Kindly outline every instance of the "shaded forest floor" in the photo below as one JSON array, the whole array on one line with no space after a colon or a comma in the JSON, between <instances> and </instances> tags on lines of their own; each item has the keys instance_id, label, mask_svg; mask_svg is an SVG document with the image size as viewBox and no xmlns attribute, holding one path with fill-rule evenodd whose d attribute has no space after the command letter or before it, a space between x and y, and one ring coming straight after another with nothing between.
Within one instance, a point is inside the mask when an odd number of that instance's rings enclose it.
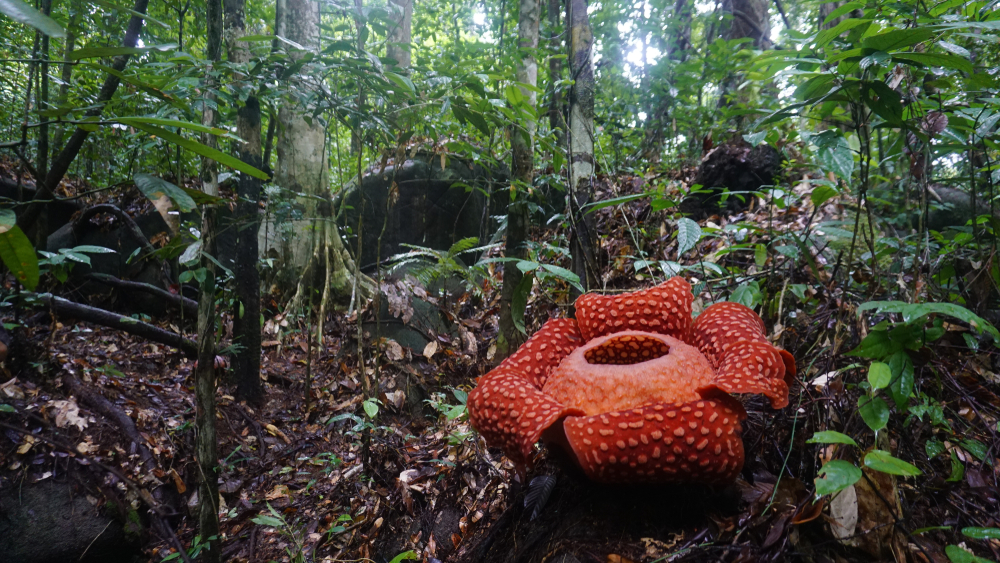
<instances>
[{"instance_id":1,"label":"shaded forest floor","mask_svg":"<svg viewBox=\"0 0 1000 563\"><path fill-rule=\"evenodd\" d=\"M565 461L543 449L523 484L498 450L487 449L468 423L460 400L491 367L499 286L495 280L482 283L482 298L469 293L438 300L443 316L458 327L456 336L437 334L425 350L410 350L366 332L364 370L380 384L381 408L373 419L362 406L356 318L337 314L326 326L323 349L309 351L298 319L285 319L270 307L263 362L267 402L256 408L236 402L225 374L218 396L224 553L226 561L388 561L410 549L425 561L617 562L622 561L947 561L945 547L959 544L981 557L1000 561L1000 541L963 537L962 528L999 526L1000 382L996 347L968 348L963 326L952 325L944 338L915 353L916 401L928 416L896 415L876 439L856 411L868 365L846 355L868 333L868 321L856 314L857 305L884 293L886 280L868 279L864 295L834 280L843 279L843 253L818 255L814 268L797 266L775 254L756 264L752 245L789 231L801 232L823 219L844 219L845 209L834 204L777 209L757 199L748 211L701 222L721 229L687 254L688 278L704 279L695 256L742 270L764 297L763 315L775 343L793 352L800 371L788 408L778 411L750 398L744 432L746 463L739 481L730 487L601 487L586 482ZM0 400L17 408L0 414L0 490L47 480L74 480L98 501L111 500L124 514L134 509L144 521L148 494L186 547L195 542L192 492L196 489L192 363L175 350L110 330L35 311L24 314L21 345L32 347L31 362L0 371ZM614 290L646 287L663 278L661 272L636 276L635 259L640 250L653 259L677 259L677 241L666 212L652 210L646 199L595 212L607 262L602 282ZM864 451L877 446L920 468L924 475L906 479L868 470L850 493L813 504L814 478L825 460L842 458L859 464ZM553 281L534 290L526 314L530 333L550 316L566 314L568 286ZM80 398L67 379L101 395L134 423L153 462L144 466L142 452L113 420ZM639 178L602 179L598 199L643 192L647 184ZM143 558L157 562L177 550L169 537L144 531ZM815 432L834 429L856 438L861 448L806 443ZM538 229L531 234L539 247L566 239L563 231ZM190 319L172 318L153 321L191 334ZM697 296L696 309L721 298L716 287ZM304 397L307 371L312 380L309 410ZM742 222L771 228L757 231L736 226ZM796 283L807 286L800 298L789 289ZM927 443L943 444L945 455L933 453Z\"/></svg>"}]
</instances>

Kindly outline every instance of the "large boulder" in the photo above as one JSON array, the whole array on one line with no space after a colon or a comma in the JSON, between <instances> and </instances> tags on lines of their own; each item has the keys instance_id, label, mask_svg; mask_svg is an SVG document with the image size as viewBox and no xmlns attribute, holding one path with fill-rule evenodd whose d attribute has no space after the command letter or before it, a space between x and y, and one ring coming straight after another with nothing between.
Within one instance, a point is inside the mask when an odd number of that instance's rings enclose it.
<instances>
[{"instance_id":1,"label":"large boulder","mask_svg":"<svg viewBox=\"0 0 1000 563\"><path fill-rule=\"evenodd\" d=\"M459 158L418 153L415 157L370 173L359 184L348 189L337 207L345 209L338 221L348 235L346 242L352 253L356 250L359 212L363 212L361 267L369 271L379 261L408 250L406 244L446 251L457 241L471 236L486 241L496 228L491 216L506 209L502 203L509 187L506 171L491 171L478 164Z\"/></svg>"},{"instance_id":2,"label":"large boulder","mask_svg":"<svg viewBox=\"0 0 1000 563\"><path fill-rule=\"evenodd\" d=\"M17 486L0 492L0 559L5 563L60 563L72 561L111 563L136 561L139 554L141 529L136 521L125 524L102 509L99 502L71 482L59 483L47 480L33 485Z\"/></svg>"}]
</instances>

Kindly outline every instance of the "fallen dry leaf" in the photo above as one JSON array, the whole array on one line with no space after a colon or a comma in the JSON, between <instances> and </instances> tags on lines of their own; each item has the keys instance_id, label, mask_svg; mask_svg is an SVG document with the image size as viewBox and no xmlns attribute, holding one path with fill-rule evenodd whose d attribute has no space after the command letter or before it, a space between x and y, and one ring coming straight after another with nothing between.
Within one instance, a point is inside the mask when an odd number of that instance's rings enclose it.
<instances>
[{"instance_id":1,"label":"fallen dry leaf","mask_svg":"<svg viewBox=\"0 0 1000 563\"><path fill-rule=\"evenodd\" d=\"M438 344L436 340L431 340L425 347L423 351L423 355L426 359L430 360L438 350Z\"/></svg>"}]
</instances>

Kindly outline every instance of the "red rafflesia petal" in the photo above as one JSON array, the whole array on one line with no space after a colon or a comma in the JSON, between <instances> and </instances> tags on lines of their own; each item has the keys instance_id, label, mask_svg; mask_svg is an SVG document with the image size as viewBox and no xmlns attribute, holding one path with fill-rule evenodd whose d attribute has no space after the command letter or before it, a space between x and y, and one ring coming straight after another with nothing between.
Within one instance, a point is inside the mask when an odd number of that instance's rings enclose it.
<instances>
[{"instance_id":1,"label":"red rafflesia petal","mask_svg":"<svg viewBox=\"0 0 1000 563\"><path fill-rule=\"evenodd\" d=\"M768 343L743 341L732 345L727 351L717 369L717 374L714 382L717 387L729 393L743 393L762 394L770 398L772 407L776 409L783 408L788 405L789 384L785 381L786 370L784 361L779 351Z\"/></svg>"},{"instance_id":2,"label":"red rafflesia petal","mask_svg":"<svg viewBox=\"0 0 1000 563\"><path fill-rule=\"evenodd\" d=\"M630 410L587 417L569 417L563 422L566 437L582 468L590 479L600 482L677 482L718 483L732 481L742 468L744 457L740 423L746 416L742 406L732 398L721 397L673 405L657 404Z\"/></svg>"},{"instance_id":3,"label":"red rafflesia petal","mask_svg":"<svg viewBox=\"0 0 1000 563\"><path fill-rule=\"evenodd\" d=\"M770 344L765 337L763 322L757 314L745 306L729 301L710 306L698 317L692 329L691 340L708 358L716 369L715 387L730 393L759 393L769 397L773 408L787 407L789 389L795 374L794 358L787 351L779 350Z\"/></svg>"},{"instance_id":4,"label":"red rafflesia petal","mask_svg":"<svg viewBox=\"0 0 1000 563\"><path fill-rule=\"evenodd\" d=\"M489 446L501 448L516 464L530 464L532 450L544 430L564 416L585 414L580 409L564 407L537 389L519 373L498 367L482 378L476 388L469 394L467 402L471 423L483 436Z\"/></svg>"},{"instance_id":5,"label":"red rafflesia petal","mask_svg":"<svg viewBox=\"0 0 1000 563\"><path fill-rule=\"evenodd\" d=\"M732 345L741 341L767 342L764 332L764 323L755 312L741 304L730 302L720 302L709 307L696 319L691 332L691 342L703 352L716 368L722 359L724 352Z\"/></svg>"},{"instance_id":6,"label":"red rafflesia petal","mask_svg":"<svg viewBox=\"0 0 1000 563\"><path fill-rule=\"evenodd\" d=\"M576 315L581 333L585 341L608 334L629 330L659 333L687 341L691 325L691 308L693 297L690 284L682 278L674 277L664 283L649 289L616 296L603 296L595 294L586 294L579 297L575 303Z\"/></svg>"},{"instance_id":7,"label":"red rafflesia petal","mask_svg":"<svg viewBox=\"0 0 1000 563\"><path fill-rule=\"evenodd\" d=\"M550 373L567 355L584 343L576 319L552 319L547 322L513 354L500 363L494 371L505 369L520 372L539 389L543 386Z\"/></svg>"}]
</instances>

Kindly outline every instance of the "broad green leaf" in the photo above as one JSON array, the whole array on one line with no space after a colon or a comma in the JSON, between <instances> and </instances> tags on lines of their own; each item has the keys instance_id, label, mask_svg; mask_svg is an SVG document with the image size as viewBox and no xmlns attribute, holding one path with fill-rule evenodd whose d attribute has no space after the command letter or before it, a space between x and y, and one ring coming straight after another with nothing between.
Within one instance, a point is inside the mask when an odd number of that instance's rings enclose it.
<instances>
[{"instance_id":1,"label":"broad green leaf","mask_svg":"<svg viewBox=\"0 0 1000 563\"><path fill-rule=\"evenodd\" d=\"M512 321L517 329L523 334L527 334L524 324L524 315L528 297L533 286L534 276L533 270L524 275L516 288L512 297L511 306L511 311Z\"/></svg>"},{"instance_id":2,"label":"broad green leaf","mask_svg":"<svg viewBox=\"0 0 1000 563\"><path fill-rule=\"evenodd\" d=\"M826 17L823 22L823 26L827 24L831 21L840 17L852 11L866 8L864 3L858 2L847 2L837 8Z\"/></svg>"},{"instance_id":3,"label":"broad green leaf","mask_svg":"<svg viewBox=\"0 0 1000 563\"><path fill-rule=\"evenodd\" d=\"M964 479L965 473L965 468L954 450L950 452L951 471L950 476L944 480L947 482L960 482Z\"/></svg>"},{"instance_id":4,"label":"broad green leaf","mask_svg":"<svg viewBox=\"0 0 1000 563\"><path fill-rule=\"evenodd\" d=\"M11 413L16 412L16 410L13 406L6 404L0 404L0 412L6 412Z\"/></svg>"},{"instance_id":5,"label":"broad green leaf","mask_svg":"<svg viewBox=\"0 0 1000 563\"><path fill-rule=\"evenodd\" d=\"M862 476L862 471L852 463L841 460L834 460L826 463L818 472L820 476L815 479L816 493L819 495L831 495L855 484Z\"/></svg>"},{"instance_id":6,"label":"broad green leaf","mask_svg":"<svg viewBox=\"0 0 1000 563\"><path fill-rule=\"evenodd\" d=\"M842 21L832 28L823 31L818 34L816 40L816 47L821 48L843 33L849 30L864 24L870 24L872 20L868 19L862 19L850 18Z\"/></svg>"},{"instance_id":7,"label":"broad green leaf","mask_svg":"<svg viewBox=\"0 0 1000 563\"><path fill-rule=\"evenodd\" d=\"M929 314L942 314L947 315L969 324L978 332L986 332L993 336L996 342L1000 342L1000 333L992 324L962 306L951 303L923 303L913 304L900 301L872 301L860 305L857 310L859 314L871 309L875 309L877 313L900 313L903 317L904 322L909 322Z\"/></svg>"},{"instance_id":8,"label":"broad green leaf","mask_svg":"<svg viewBox=\"0 0 1000 563\"><path fill-rule=\"evenodd\" d=\"M871 386L876 389L882 389L888 386L892 378L892 373L889 365L882 362L874 362L869 366L868 377L868 381Z\"/></svg>"},{"instance_id":9,"label":"broad green leaf","mask_svg":"<svg viewBox=\"0 0 1000 563\"><path fill-rule=\"evenodd\" d=\"M925 451L927 455L928 459L932 459L943 453L946 449L943 443L936 439L929 439L925 444Z\"/></svg>"},{"instance_id":10,"label":"broad green leaf","mask_svg":"<svg viewBox=\"0 0 1000 563\"><path fill-rule=\"evenodd\" d=\"M97 69L117 77L124 82L134 85L139 89L155 97L165 101L179 108L186 108L185 104L151 84L139 80L134 76L126 74L111 67L106 65L95 63L82 63L83 65Z\"/></svg>"},{"instance_id":11,"label":"broad green leaf","mask_svg":"<svg viewBox=\"0 0 1000 563\"><path fill-rule=\"evenodd\" d=\"M924 27L915 27L917 28L898 29L894 29L868 37L861 43L864 47L878 51L887 51L901 49L927 40L931 38L937 33L935 30Z\"/></svg>"},{"instance_id":12,"label":"broad green leaf","mask_svg":"<svg viewBox=\"0 0 1000 563\"><path fill-rule=\"evenodd\" d=\"M859 412L866 423L872 430L876 432L886 427L890 414L888 406L882 398L878 397L870 397L866 395L862 395L858 401Z\"/></svg>"},{"instance_id":13,"label":"broad green leaf","mask_svg":"<svg viewBox=\"0 0 1000 563\"><path fill-rule=\"evenodd\" d=\"M873 81L864 81L861 87L861 94L868 106L880 117L892 124L897 125L902 125L902 100L900 94L883 82L877 80Z\"/></svg>"},{"instance_id":14,"label":"broad green leaf","mask_svg":"<svg viewBox=\"0 0 1000 563\"><path fill-rule=\"evenodd\" d=\"M912 360L907 352L903 350L899 350L889 357L888 363L892 373L892 379L889 389L897 408L902 412L906 411L908 407L909 401L913 394L914 386L914 369Z\"/></svg>"},{"instance_id":15,"label":"broad green leaf","mask_svg":"<svg viewBox=\"0 0 1000 563\"><path fill-rule=\"evenodd\" d=\"M909 64L915 63L921 66L948 68L968 73L972 73L974 69L972 64L969 60L959 56L951 54L933 53L922 53L906 52L904 53L896 53L891 56L894 61Z\"/></svg>"},{"instance_id":16,"label":"broad green leaf","mask_svg":"<svg viewBox=\"0 0 1000 563\"><path fill-rule=\"evenodd\" d=\"M51 37L61 38L65 38L65 31L59 23L27 4L19 0L0 0L0 13L5 15L18 22L32 27Z\"/></svg>"},{"instance_id":17,"label":"broad green leaf","mask_svg":"<svg viewBox=\"0 0 1000 563\"><path fill-rule=\"evenodd\" d=\"M269 179L267 174L262 171L216 149L207 146L198 142L187 139L177 134L155 126L144 123L132 122L133 126L155 136L205 157L210 158L225 166L238 170L256 178L265 180Z\"/></svg>"},{"instance_id":18,"label":"broad green leaf","mask_svg":"<svg viewBox=\"0 0 1000 563\"><path fill-rule=\"evenodd\" d=\"M593 202L585 206L586 211L585 215L604 208L615 206L650 197L653 193L643 193L639 194L634 194Z\"/></svg>"},{"instance_id":19,"label":"broad green leaf","mask_svg":"<svg viewBox=\"0 0 1000 563\"><path fill-rule=\"evenodd\" d=\"M859 446L851 437L836 431L822 431L820 432L816 432L806 443L838 443Z\"/></svg>"},{"instance_id":20,"label":"broad green leaf","mask_svg":"<svg viewBox=\"0 0 1000 563\"><path fill-rule=\"evenodd\" d=\"M378 414L379 410L379 406L377 402L374 398L369 398L362 403L363 408L366 414L370 419L374 419Z\"/></svg>"},{"instance_id":21,"label":"broad green leaf","mask_svg":"<svg viewBox=\"0 0 1000 563\"><path fill-rule=\"evenodd\" d=\"M807 140L817 148L817 157L822 168L833 173L846 182L849 182L854 168L854 162L853 153L845 137L837 130L830 129L818 134L809 136Z\"/></svg>"},{"instance_id":22,"label":"broad green leaf","mask_svg":"<svg viewBox=\"0 0 1000 563\"><path fill-rule=\"evenodd\" d=\"M702 236L702 232L699 225L694 221L688 218L682 218L677 221L678 257L695 246Z\"/></svg>"},{"instance_id":23,"label":"broad green leaf","mask_svg":"<svg viewBox=\"0 0 1000 563\"><path fill-rule=\"evenodd\" d=\"M570 270L559 266L547 264L542 264L541 269L549 274L550 274L562 279L575 287L583 294L585 291L581 284L579 276Z\"/></svg>"},{"instance_id":24,"label":"broad green leaf","mask_svg":"<svg viewBox=\"0 0 1000 563\"><path fill-rule=\"evenodd\" d=\"M840 194L836 189L826 185L820 185L815 188L810 195L810 198L814 206L820 206L832 198ZM851 159L852 170L853 168L853 159Z\"/></svg>"},{"instance_id":25,"label":"broad green leaf","mask_svg":"<svg viewBox=\"0 0 1000 563\"><path fill-rule=\"evenodd\" d=\"M264 514L266 515L259 515L253 518L252 522L258 525L276 528L281 528L286 524L282 520L276 517Z\"/></svg>"},{"instance_id":26,"label":"broad green leaf","mask_svg":"<svg viewBox=\"0 0 1000 563\"><path fill-rule=\"evenodd\" d=\"M968 537L981 540L988 539L993 539L1000 540L1000 528L967 527L962 529L962 533Z\"/></svg>"},{"instance_id":27,"label":"broad green leaf","mask_svg":"<svg viewBox=\"0 0 1000 563\"><path fill-rule=\"evenodd\" d=\"M99 58L112 57L122 55L136 55L143 54L151 50L162 51L172 50L177 48L177 44L171 43L156 45L141 47L101 47L85 48L72 51L68 55L68 60L78 60L88 58Z\"/></svg>"},{"instance_id":28,"label":"broad green leaf","mask_svg":"<svg viewBox=\"0 0 1000 563\"><path fill-rule=\"evenodd\" d=\"M763 142L769 131L761 131L756 133L744 134L743 137L745 141L750 144L751 147L755 147Z\"/></svg>"},{"instance_id":29,"label":"broad green leaf","mask_svg":"<svg viewBox=\"0 0 1000 563\"><path fill-rule=\"evenodd\" d=\"M956 545L950 545L945 548L945 552L948 558L951 563L993 563L991 560L979 557Z\"/></svg>"},{"instance_id":30,"label":"broad green leaf","mask_svg":"<svg viewBox=\"0 0 1000 563\"><path fill-rule=\"evenodd\" d=\"M177 127L201 133L206 133L218 136L224 136L239 141L240 139L225 129L210 127L197 123L185 121L169 119L146 117L121 117L115 119L118 123L136 125L151 125L163 127Z\"/></svg>"},{"instance_id":31,"label":"broad green leaf","mask_svg":"<svg viewBox=\"0 0 1000 563\"><path fill-rule=\"evenodd\" d=\"M985 444L977 440L969 438L970 439L964 439L959 442L961 446L975 457L981 461L985 461L987 457L989 449Z\"/></svg>"},{"instance_id":32,"label":"broad green leaf","mask_svg":"<svg viewBox=\"0 0 1000 563\"><path fill-rule=\"evenodd\" d=\"M768 255L765 245L757 243L755 247L754 253L755 263L759 268L763 268L766 263Z\"/></svg>"},{"instance_id":33,"label":"broad green leaf","mask_svg":"<svg viewBox=\"0 0 1000 563\"><path fill-rule=\"evenodd\" d=\"M30 291L34 291L39 281L39 271L38 258L30 241L20 228L15 225L0 225L0 259L22 285Z\"/></svg>"},{"instance_id":34,"label":"broad green leaf","mask_svg":"<svg viewBox=\"0 0 1000 563\"><path fill-rule=\"evenodd\" d=\"M867 467L882 472L900 476L915 476L923 473L920 469L904 461L894 457L887 452L880 450L871 450L865 457L864 462Z\"/></svg>"},{"instance_id":35,"label":"broad green leaf","mask_svg":"<svg viewBox=\"0 0 1000 563\"><path fill-rule=\"evenodd\" d=\"M164 196L168 197L178 208L182 212L186 213L195 209L196 205L194 201L188 194L172 183L155 176L143 173L136 173L134 176L135 183L141 192L154 202Z\"/></svg>"}]
</instances>

